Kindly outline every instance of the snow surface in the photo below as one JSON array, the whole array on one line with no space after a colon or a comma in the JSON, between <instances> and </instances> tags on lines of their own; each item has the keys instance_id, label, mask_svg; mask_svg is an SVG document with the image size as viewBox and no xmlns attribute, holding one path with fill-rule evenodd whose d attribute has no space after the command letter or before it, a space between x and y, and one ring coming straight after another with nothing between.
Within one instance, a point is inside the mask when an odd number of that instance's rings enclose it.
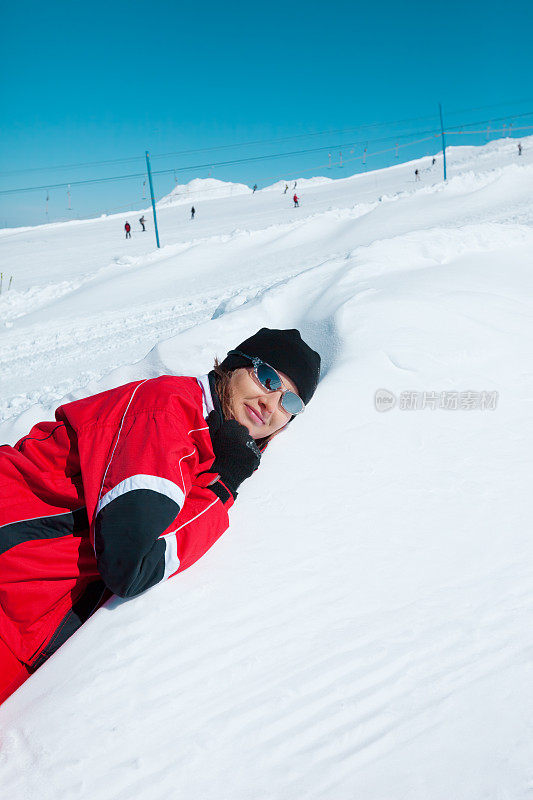
<instances>
[{"instance_id":1,"label":"snow surface","mask_svg":"<svg viewBox=\"0 0 533 800\"><path fill-rule=\"evenodd\" d=\"M134 212L85 222L0 231L4 290L0 298L0 440L14 443L36 420L50 418L59 403L134 379L169 372L197 374L260 326L295 327L323 354L323 378L309 409L269 449L257 474L244 484L231 515L231 527L205 557L185 573L135 599L110 601L0 709L0 785L9 800L99 799L320 800L530 800L533 794L533 580L531 523L533 136L518 159L515 140L448 150L448 184L429 158L345 179L307 184L298 209L280 189L195 201L198 216L191 222L187 209L160 205L161 250L154 249L153 232L140 233ZM394 392L498 392L496 408L375 411L374 394L379 388ZM135 225L131 242L122 239L126 217ZM423 181L413 182L417 165Z\"/></svg>"}]
</instances>

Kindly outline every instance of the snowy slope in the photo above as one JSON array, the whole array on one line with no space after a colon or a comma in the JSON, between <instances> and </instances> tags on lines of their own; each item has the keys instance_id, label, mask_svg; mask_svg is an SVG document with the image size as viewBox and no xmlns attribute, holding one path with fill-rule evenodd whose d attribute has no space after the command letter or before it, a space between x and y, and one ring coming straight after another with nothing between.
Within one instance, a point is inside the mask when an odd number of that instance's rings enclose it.
<instances>
[{"instance_id":1,"label":"snowy slope","mask_svg":"<svg viewBox=\"0 0 533 800\"><path fill-rule=\"evenodd\" d=\"M342 180L308 183L295 210L282 188L199 201L194 222L180 206L160 208L161 250L156 252L151 231L123 241L123 221L141 212L84 222L0 232L3 272L14 275L13 289L0 295L0 436L11 443L37 419L50 418L57 403L136 378L168 372L198 374L209 369L213 359L261 326L296 327L324 355L323 381L306 413L270 447L257 474L243 486L227 533L203 559L184 574L132 601L111 601L0 709L0 783L9 798L187 799L278 800L302 798L341 800L530 798L533 787L532 701L533 589L530 482L533 205L533 136L518 159L513 140L448 150L448 184L430 158ZM374 395L379 388L395 393L397 405L385 414L375 410ZM430 408L442 392L460 408ZM410 393L416 392L424 408L406 409Z\"/></svg>"}]
</instances>

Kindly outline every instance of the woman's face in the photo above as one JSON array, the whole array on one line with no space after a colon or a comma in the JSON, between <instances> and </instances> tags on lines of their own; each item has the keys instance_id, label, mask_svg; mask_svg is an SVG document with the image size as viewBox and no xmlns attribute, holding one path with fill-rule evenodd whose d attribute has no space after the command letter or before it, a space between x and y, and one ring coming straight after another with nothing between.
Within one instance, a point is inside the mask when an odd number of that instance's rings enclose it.
<instances>
[{"instance_id":1,"label":"woman's face","mask_svg":"<svg viewBox=\"0 0 533 800\"><path fill-rule=\"evenodd\" d=\"M232 373L230 386L231 392L231 405L235 419L247 428L252 438L259 439L271 435L282 428L290 420L291 415L280 406L281 390L270 392L263 388L258 381L252 368L239 368ZM298 394L296 386L287 375L277 370L284 384L283 390L288 389Z\"/></svg>"}]
</instances>

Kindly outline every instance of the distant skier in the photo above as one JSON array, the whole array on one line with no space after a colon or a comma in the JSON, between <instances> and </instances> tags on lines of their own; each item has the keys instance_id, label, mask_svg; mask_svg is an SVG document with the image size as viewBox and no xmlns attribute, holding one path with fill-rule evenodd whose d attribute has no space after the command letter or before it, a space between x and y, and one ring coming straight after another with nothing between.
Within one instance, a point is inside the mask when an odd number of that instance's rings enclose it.
<instances>
[{"instance_id":1,"label":"distant skier","mask_svg":"<svg viewBox=\"0 0 533 800\"><path fill-rule=\"evenodd\" d=\"M293 197L294 207L299 207L299 199L296 193L295 193Z\"/></svg>"},{"instance_id":2,"label":"distant skier","mask_svg":"<svg viewBox=\"0 0 533 800\"><path fill-rule=\"evenodd\" d=\"M295 190L297 186L297 181L294 182L293 190Z\"/></svg>"},{"instance_id":3,"label":"distant skier","mask_svg":"<svg viewBox=\"0 0 533 800\"><path fill-rule=\"evenodd\" d=\"M144 231L146 230L145 225L145 220L144 215L139 219L139 223L140 223L142 227L142 231Z\"/></svg>"},{"instance_id":4,"label":"distant skier","mask_svg":"<svg viewBox=\"0 0 533 800\"><path fill-rule=\"evenodd\" d=\"M285 184L284 194L286 194L288 190L289 186L288 188L288 184Z\"/></svg>"},{"instance_id":5,"label":"distant skier","mask_svg":"<svg viewBox=\"0 0 533 800\"><path fill-rule=\"evenodd\" d=\"M195 210L194 206L192 206L191 211L191 220L193 220L195 216Z\"/></svg>"},{"instance_id":6,"label":"distant skier","mask_svg":"<svg viewBox=\"0 0 533 800\"><path fill-rule=\"evenodd\" d=\"M522 147L521 143L518 143L518 155L521 156L522 154Z\"/></svg>"},{"instance_id":7,"label":"distant skier","mask_svg":"<svg viewBox=\"0 0 533 800\"><path fill-rule=\"evenodd\" d=\"M258 187L257 184L254 184L253 189L253 193L255 193Z\"/></svg>"},{"instance_id":8,"label":"distant skier","mask_svg":"<svg viewBox=\"0 0 533 800\"><path fill-rule=\"evenodd\" d=\"M129 223L129 222L126 221L124 228L125 230L125 238L127 239L131 238L131 227Z\"/></svg>"},{"instance_id":9,"label":"distant skier","mask_svg":"<svg viewBox=\"0 0 533 800\"><path fill-rule=\"evenodd\" d=\"M415 181L420 181L420 179L419 168L415 169Z\"/></svg>"},{"instance_id":10,"label":"distant skier","mask_svg":"<svg viewBox=\"0 0 533 800\"><path fill-rule=\"evenodd\" d=\"M436 158L434 156L432 159L432 166L434 166L436 162Z\"/></svg>"}]
</instances>

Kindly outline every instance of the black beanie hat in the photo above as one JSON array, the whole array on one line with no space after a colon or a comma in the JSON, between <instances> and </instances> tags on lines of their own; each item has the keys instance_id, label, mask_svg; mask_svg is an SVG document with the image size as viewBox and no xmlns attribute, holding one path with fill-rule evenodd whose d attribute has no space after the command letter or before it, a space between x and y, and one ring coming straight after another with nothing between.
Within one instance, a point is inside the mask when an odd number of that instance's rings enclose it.
<instances>
[{"instance_id":1,"label":"black beanie hat","mask_svg":"<svg viewBox=\"0 0 533 800\"><path fill-rule=\"evenodd\" d=\"M310 348L303 340L298 330L294 329L280 330L276 329L262 328L258 332L241 343L235 349L240 351L249 356L256 356L290 377L295 384L304 403L307 404L314 394L319 380L321 359L319 354ZM222 362L220 366L225 369L231 370L251 364L248 360L236 355L228 355Z\"/></svg>"}]
</instances>

